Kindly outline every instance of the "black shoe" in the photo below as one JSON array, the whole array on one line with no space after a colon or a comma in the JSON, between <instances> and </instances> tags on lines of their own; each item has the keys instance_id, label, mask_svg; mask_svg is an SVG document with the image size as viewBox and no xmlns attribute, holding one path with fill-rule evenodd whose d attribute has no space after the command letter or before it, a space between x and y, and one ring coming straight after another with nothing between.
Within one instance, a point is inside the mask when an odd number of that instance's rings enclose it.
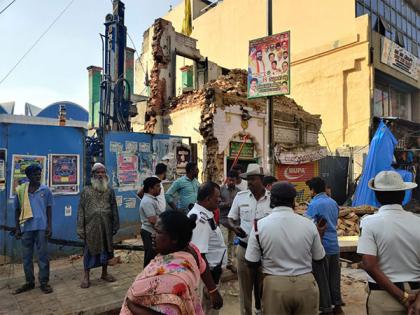
<instances>
[{"instance_id":1,"label":"black shoe","mask_svg":"<svg viewBox=\"0 0 420 315\"><path fill-rule=\"evenodd\" d=\"M25 283L24 285L14 291L13 292L12 294L14 295L29 291L35 288L35 284L33 283Z\"/></svg>"},{"instance_id":2,"label":"black shoe","mask_svg":"<svg viewBox=\"0 0 420 315\"><path fill-rule=\"evenodd\" d=\"M47 283L45 284L41 284L40 288L44 294L49 294L53 292L53 291L52 287L48 284Z\"/></svg>"}]
</instances>

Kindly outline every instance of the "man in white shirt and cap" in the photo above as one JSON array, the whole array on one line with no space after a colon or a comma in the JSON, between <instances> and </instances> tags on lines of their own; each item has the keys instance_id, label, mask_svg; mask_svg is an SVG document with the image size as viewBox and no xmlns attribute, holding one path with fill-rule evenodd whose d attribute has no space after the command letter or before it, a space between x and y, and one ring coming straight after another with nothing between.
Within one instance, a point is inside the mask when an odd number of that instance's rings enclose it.
<instances>
[{"instance_id":1,"label":"man in white shirt and cap","mask_svg":"<svg viewBox=\"0 0 420 315\"><path fill-rule=\"evenodd\" d=\"M294 213L296 190L293 185L287 182L274 183L271 192L271 206L273 210L272 214L255 222L249 239L245 258L253 268L257 268L261 262L264 275L263 296L263 314L267 315L318 314L319 293L317 284L312 272L312 260L318 261L324 258L325 252L317 229L311 220Z\"/></svg>"},{"instance_id":2,"label":"man in white shirt and cap","mask_svg":"<svg viewBox=\"0 0 420 315\"><path fill-rule=\"evenodd\" d=\"M420 217L404 210L402 206L405 195L405 191L417 187L417 184L403 181L402 177L395 171L382 171L369 181L368 187L375 191L376 198L381 205L377 213L363 218L361 222L361 234L358 244L357 253L362 255L363 267L369 275L368 281L369 291L367 305L369 315L391 314L396 315L407 314L410 306L414 301L420 285Z\"/></svg>"},{"instance_id":3,"label":"man in white shirt and cap","mask_svg":"<svg viewBox=\"0 0 420 315\"><path fill-rule=\"evenodd\" d=\"M245 258L245 254L247 246L248 238L250 234L255 220L258 220L270 214L272 210L270 207L270 193L265 188L263 184L264 173L263 169L259 164L248 164L247 172L239 175L248 182L248 190L242 191L237 194L234 200L228 216L228 222L231 228L239 238L239 245L237 248L237 269L240 293L240 299L241 315L252 315L252 296L254 291L256 313L261 313L261 289L262 275L261 268L256 270L249 268ZM240 225L237 224L240 219Z\"/></svg>"}]
</instances>

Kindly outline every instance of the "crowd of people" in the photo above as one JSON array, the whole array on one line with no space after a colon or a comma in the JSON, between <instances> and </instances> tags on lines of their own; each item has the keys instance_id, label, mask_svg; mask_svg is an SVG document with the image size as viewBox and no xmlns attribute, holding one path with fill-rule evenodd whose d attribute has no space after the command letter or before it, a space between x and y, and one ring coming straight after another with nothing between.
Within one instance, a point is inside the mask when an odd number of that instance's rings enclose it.
<instances>
[{"instance_id":1,"label":"crowd of people","mask_svg":"<svg viewBox=\"0 0 420 315\"><path fill-rule=\"evenodd\" d=\"M187 163L186 175L176 180L165 193L162 183L168 168L163 164L157 164L155 176L145 179L140 195L141 236L144 246L144 268L128 289L120 314L218 314L223 305L223 299L218 289L223 271L229 269L238 275L240 308L241 315L262 314L343 314L340 284L339 246L336 229L339 210L337 203L327 194L325 181L317 176L306 182L313 195L307 210L303 216L294 212L296 189L291 183L278 181L275 177L265 175L263 168L257 164L249 164L244 174L239 166L232 168L221 187L212 181L199 185L197 164ZM370 181L369 186L382 206L376 214L365 217L361 222L361 234L357 250L362 257L363 266L368 274L368 293L367 308L368 314L420 314L420 217L404 210L402 204L406 190L415 188L416 184L404 182L397 172L383 171ZM101 278L108 282L117 281L106 268L113 256L113 237L119 230L119 214L114 191L109 186L109 179L104 165L97 163L92 168L91 185L85 187L81 195L77 221L77 235L84 241L83 276L81 287L87 289L90 285L90 269L102 267ZM46 295L54 290L49 284L49 261L47 251L47 239L51 236L53 197L48 187L41 184L41 167L34 164L25 169L29 181L18 187L15 200L16 237L22 239L25 284L12 292L16 295L35 288L33 260L34 248L37 250L40 288Z\"/></svg>"}]
</instances>

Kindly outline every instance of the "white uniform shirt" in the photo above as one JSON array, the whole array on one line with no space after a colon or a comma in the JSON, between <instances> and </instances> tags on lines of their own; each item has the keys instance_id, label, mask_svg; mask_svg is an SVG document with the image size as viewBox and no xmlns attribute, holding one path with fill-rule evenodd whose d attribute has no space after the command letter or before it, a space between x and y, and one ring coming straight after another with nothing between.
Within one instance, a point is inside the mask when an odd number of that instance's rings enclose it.
<instances>
[{"instance_id":1,"label":"white uniform shirt","mask_svg":"<svg viewBox=\"0 0 420 315\"><path fill-rule=\"evenodd\" d=\"M309 219L294 213L293 209L286 207L276 207L270 215L258 221L258 231L263 254L261 258L261 251L257 241L254 228L249 239L245 257L247 261L258 262L262 257L263 274L289 276L296 276L312 272L312 260L320 260L326 255L317 229L314 223Z\"/></svg>"},{"instance_id":2,"label":"white uniform shirt","mask_svg":"<svg viewBox=\"0 0 420 315\"><path fill-rule=\"evenodd\" d=\"M258 220L272 213L272 209L270 207L270 192L266 190L265 195L261 199L257 201L254 196L250 190L246 190L238 193L235 198L231 207L228 217L234 220L241 219L240 227L247 233L247 237L240 239L244 242L247 242L252 229L253 223L256 218Z\"/></svg>"},{"instance_id":3,"label":"white uniform shirt","mask_svg":"<svg viewBox=\"0 0 420 315\"><path fill-rule=\"evenodd\" d=\"M368 216L362 219L361 224L361 235L358 242L357 253L362 254L377 256L380 270L393 282L406 282L411 281L416 282L420 282L420 217L404 210L401 205L395 204L382 206L376 214ZM370 276L368 282L375 282Z\"/></svg>"},{"instance_id":4,"label":"white uniform shirt","mask_svg":"<svg viewBox=\"0 0 420 315\"><path fill-rule=\"evenodd\" d=\"M158 205L161 212L164 212L166 209L166 204L165 191L162 182L160 183L161 189L160 195L157 196ZM158 176L154 175L153 177L159 178Z\"/></svg>"},{"instance_id":5,"label":"white uniform shirt","mask_svg":"<svg viewBox=\"0 0 420 315\"><path fill-rule=\"evenodd\" d=\"M210 219L214 219L214 213L196 203L188 214L188 218L193 214L197 215L196 227L193 231L191 242L199 249L201 253L206 254L206 258L209 264L210 268L217 266L221 263L225 267L227 259L226 247L223 235L219 227L215 223L216 229L212 230L211 226L208 220Z\"/></svg>"}]
</instances>

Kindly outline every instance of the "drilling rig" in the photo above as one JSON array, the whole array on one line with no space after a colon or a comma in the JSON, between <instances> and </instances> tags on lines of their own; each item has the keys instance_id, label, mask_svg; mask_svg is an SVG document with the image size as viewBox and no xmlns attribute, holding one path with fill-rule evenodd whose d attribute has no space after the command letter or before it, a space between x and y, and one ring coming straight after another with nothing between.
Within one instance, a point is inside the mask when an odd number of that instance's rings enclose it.
<instances>
[{"instance_id":1,"label":"drilling rig","mask_svg":"<svg viewBox=\"0 0 420 315\"><path fill-rule=\"evenodd\" d=\"M105 28L105 33L101 34L102 46L102 70L100 89L99 122L95 135L86 139L86 153L87 161L86 165L88 169L95 161L103 162L104 142L105 133L109 131L132 131L130 118L137 115L137 109L135 104L130 100L133 93L133 88L125 76L126 55L127 29L124 23L125 7L124 3L119 0L113 0L113 12L106 15L104 24Z\"/></svg>"}]
</instances>

